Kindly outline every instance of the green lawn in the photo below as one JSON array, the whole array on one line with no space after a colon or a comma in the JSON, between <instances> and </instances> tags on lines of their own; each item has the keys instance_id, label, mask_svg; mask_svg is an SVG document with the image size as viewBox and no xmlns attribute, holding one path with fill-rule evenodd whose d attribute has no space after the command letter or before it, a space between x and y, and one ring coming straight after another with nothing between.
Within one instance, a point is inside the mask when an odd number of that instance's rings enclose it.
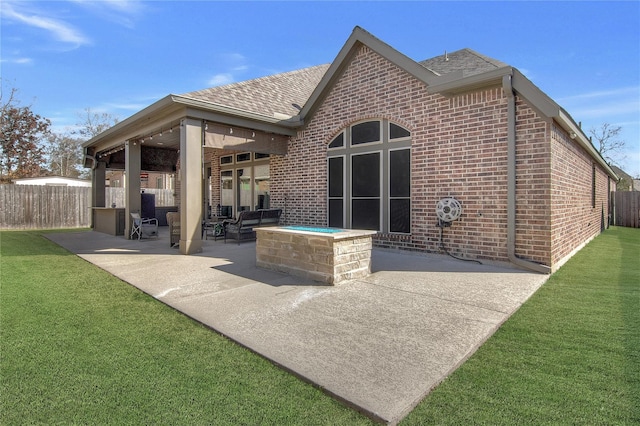
<instances>
[{"instance_id":1,"label":"green lawn","mask_svg":"<svg viewBox=\"0 0 640 426\"><path fill-rule=\"evenodd\" d=\"M37 232L1 232L0 287L1 364L0 369L0 425L41 423L46 424L312 424L372 424L369 420L332 399L324 393L103 271L48 241Z\"/></svg>"},{"instance_id":2,"label":"green lawn","mask_svg":"<svg viewBox=\"0 0 640 426\"><path fill-rule=\"evenodd\" d=\"M369 420L341 405L318 390L43 238L40 232L0 232L0 424L56 423L113 424L370 424ZM640 229L612 228L589 244L554 275L477 353L433 392L402 423L411 424L640 424Z\"/></svg>"},{"instance_id":3,"label":"green lawn","mask_svg":"<svg viewBox=\"0 0 640 426\"><path fill-rule=\"evenodd\" d=\"M611 228L590 243L549 279L547 283L527 302L460 368L427 397L404 421L402 425L425 424L583 424L587 425L640 424L640 229L624 228Z\"/></svg>"}]
</instances>

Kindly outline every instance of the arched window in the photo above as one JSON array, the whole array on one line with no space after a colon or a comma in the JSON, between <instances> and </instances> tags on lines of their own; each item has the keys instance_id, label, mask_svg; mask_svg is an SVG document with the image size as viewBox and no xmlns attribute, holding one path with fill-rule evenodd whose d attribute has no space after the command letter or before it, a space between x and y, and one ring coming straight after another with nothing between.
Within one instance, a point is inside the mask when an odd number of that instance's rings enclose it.
<instances>
[{"instance_id":1,"label":"arched window","mask_svg":"<svg viewBox=\"0 0 640 426\"><path fill-rule=\"evenodd\" d=\"M411 135L407 129L386 120L371 120L357 123L343 130L328 145L327 163L328 171L328 226L352 229L367 229L393 233L411 233Z\"/></svg>"}]
</instances>

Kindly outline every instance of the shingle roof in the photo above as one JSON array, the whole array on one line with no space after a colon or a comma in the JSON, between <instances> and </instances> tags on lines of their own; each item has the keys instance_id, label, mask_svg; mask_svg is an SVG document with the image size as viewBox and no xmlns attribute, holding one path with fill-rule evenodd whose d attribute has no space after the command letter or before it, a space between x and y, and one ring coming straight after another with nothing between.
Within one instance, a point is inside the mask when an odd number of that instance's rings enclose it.
<instances>
[{"instance_id":1,"label":"shingle roof","mask_svg":"<svg viewBox=\"0 0 640 426\"><path fill-rule=\"evenodd\" d=\"M201 90L182 94L185 96L271 117L294 116L299 113L330 66L330 63L307 68ZM439 75L462 70L464 77L489 71L506 66L507 64L485 56L466 48L448 54L439 56L418 63Z\"/></svg>"},{"instance_id":2,"label":"shingle roof","mask_svg":"<svg viewBox=\"0 0 640 426\"><path fill-rule=\"evenodd\" d=\"M459 50L419 62L419 64L440 75L442 75L457 71L462 71L464 77L482 73L507 66L507 64L489 57L480 54L468 48Z\"/></svg>"},{"instance_id":3,"label":"shingle roof","mask_svg":"<svg viewBox=\"0 0 640 426\"><path fill-rule=\"evenodd\" d=\"M264 115L273 116L280 114L291 116L298 114L300 109L305 103L329 67L329 64L325 64L283 73L187 93L184 96L207 101Z\"/></svg>"}]
</instances>

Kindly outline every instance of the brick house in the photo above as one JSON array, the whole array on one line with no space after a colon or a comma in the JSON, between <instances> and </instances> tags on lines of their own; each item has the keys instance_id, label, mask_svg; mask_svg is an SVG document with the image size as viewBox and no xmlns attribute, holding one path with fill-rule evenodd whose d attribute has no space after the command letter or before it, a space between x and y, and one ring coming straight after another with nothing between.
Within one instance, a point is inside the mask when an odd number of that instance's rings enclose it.
<instances>
[{"instance_id":1,"label":"brick house","mask_svg":"<svg viewBox=\"0 0 640 426\"><path fill-rule=\"evenodd\" d=\"M176 172L182 224L180 251L187 254L201 250L200 221L217 204L233 216L240 210L273 207L283 208L283 224L376 229L375 246L422 252L439 252L444 246L450 253L463 258L509 262L540 272L553 272L608 224L610 191L614 191L617 177L570 115L515 68L466 48L417 63L357 26L334 60L328 64L179 95L169 95L87 142L84 147L94 178L94 207L104 206L99 185L106 170L117 164L133 177L148 169ZM461 205L461 213L454 221L439 222L435 211L443 200ZM139 208L139 187L132 178L128 190L127 214Z\"/></svg>"}]
</instances>

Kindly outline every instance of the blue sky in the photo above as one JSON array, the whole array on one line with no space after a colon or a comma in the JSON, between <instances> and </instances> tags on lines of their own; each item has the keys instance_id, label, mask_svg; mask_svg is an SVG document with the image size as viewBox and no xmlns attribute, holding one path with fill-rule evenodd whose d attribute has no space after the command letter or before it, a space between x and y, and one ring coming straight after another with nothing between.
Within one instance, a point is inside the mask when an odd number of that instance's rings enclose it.
<instances>
[{"instance_id":1,"label":"blue sky","mask_svg":"<svg viewBox=\"0 0 640 426\"><path fill-rule=\"evenodd\" d=\"M510 1L377 2L353 1L332 2L148 1L22 1L2 0L0 65L3 85L19 89L19 99L37 113L52 120L56 132L78 123L85 107L124 119L170 93L177 94L333 61L356 24L416 61L467 47L516 67L571 114L587 130L605 122L622 126L627 148L624 170L640 177L640 1L553 1Z\"/></svg>"}]
</instances>

